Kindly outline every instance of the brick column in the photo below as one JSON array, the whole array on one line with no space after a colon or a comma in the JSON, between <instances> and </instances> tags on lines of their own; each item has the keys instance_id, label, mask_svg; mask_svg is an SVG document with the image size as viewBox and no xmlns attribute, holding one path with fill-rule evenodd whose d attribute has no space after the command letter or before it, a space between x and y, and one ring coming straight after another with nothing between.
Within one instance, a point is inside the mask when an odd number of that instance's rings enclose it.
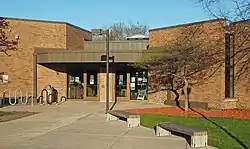
<instances>
[{"instance_id":1,"label":"brick column","mask_svg":"<svg viewBox=\"0 0 250 149\"><path fill-rule=\"evenodd\" d=\"M128 71L127 76L127 100L130 100L130 73Z\"/></svg>"},{"instance_id":2,"label":"brick column","mask_svg":"<svg viewBox=\"0 0 250 149\"><path fill-rule=\"evenodd\" d=\"M101 69L99 76L100 82L99 80L100 84L99 86L100 92L99 92L100 94L100 102L106 102L106 72L101 70L105 69L106 68L99 68ZM109 73L109 89L110 87L109 92L109 100L111 103L114 99L114 90L115 92L114 87L115 87L114 84L115 86L114 81L115 83L114 78L115 78L114 75L116 74L112 73Z\"/></svg>"},{"instance_id":3,"label":"brick column","mask_svg":"<svg viewBox=\"0 0 250 149\"><path fill-rule=\"evenodd\" d=\"M84 93L83 98L86 99L87 95L87 73L85 72L84 71L83 76L84 88L83 86Z\"/></svg>"}]
</instances>

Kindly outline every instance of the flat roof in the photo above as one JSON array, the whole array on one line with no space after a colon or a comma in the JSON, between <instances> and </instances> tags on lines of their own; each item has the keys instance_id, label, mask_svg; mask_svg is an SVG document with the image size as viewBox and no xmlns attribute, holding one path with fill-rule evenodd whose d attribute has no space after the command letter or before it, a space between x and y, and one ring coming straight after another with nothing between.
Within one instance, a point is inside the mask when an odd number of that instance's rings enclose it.
<instances>
[{"instance_id":1,"label":"flat roof","mask_svg":"<svg viewBox=\"0 0 250 149\"><path fill-rule=\"evenodd\" d=\"M0 17L1 18L9 20L17 20L26 21L41 22L50 23L65 24L73 27L86 32L91 33L91 31L84 29L80 27L67 22L60 21L56 21L44 20L30 19L24 18L20 18L6 17Z\"/></svg>"},{"instance_id":2,"label":"flat roof","mask_svg":"<svg viewBox=\"0 0 250 149\"><path fill-rule=\"evenodd\" d=\"M244 23L249 23L250 21L250 19L245 19L247 20L242 20L231 22L231 24Z\"/></svg>"},{"instance_id":3,"label":"flat roof","mask_svg":"<svg viewBox=\"0 0 250 149\"><path fill-rule=\"evenodd\" d=\"M106 62L101 59L102 56L106 54L106 53L105 49L87 50L75 50L55 48L35 48L35 55L37 55L37 63L77 63L90 63L88 62L94 63L98 62L99 63L104 63ZM167 53L163 52L158 52L143 50L131 50L127 49L129 50L122 50L118 51L114 50L110 50L110 56L112 56L116 59L114 59L114 63L132 63L140 61L144 56L149 56L146 54L156 54L156 53L161 55Z\"/></svg>"},{"instance_id":4,"label":"flat roof","mask_svg":"<svg viewBox=\"0 0 250 149\"><path fill-rule=\"evenodd\" d=\"M221 18L217 19L215 19L200 21L190 23L182 24L181 24L170 26L157 28L151 29L149 29L149 32L152 31L162 30L167 29L181 27L193 25L198 24L208 23L212 22L221 21L227 21L225 19Z\"/></svg>"}]
</instances>

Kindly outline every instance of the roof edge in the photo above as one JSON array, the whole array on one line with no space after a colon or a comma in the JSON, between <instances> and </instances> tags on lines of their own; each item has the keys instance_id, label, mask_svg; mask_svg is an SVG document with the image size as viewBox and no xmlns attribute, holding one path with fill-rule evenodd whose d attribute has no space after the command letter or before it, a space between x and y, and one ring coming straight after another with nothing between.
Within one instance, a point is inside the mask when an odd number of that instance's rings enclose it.
<instances>
[{"instance_id":1,"label":"roof edge","mask_svg":"<svg viewBox=\"0 0 250 149\"><path fill-rule=\"evenodd\" d=\"M157 28L151 29L149 29L149 32L154 31L162 30L167 29L181 27L193 25L198 24L207 23L219 21L226 21L226 19L222 18L218 18L220 19L213 19L200 21L189 23L181 24L170 26Z\"/></svg>"},{"instance_id":2,"label":"roof edge","mask_svg":"<svg viewBox=\"0 0 250 149\"><path fill-rule=\"evenodd\" d=\"M38 54L54 53L104 53L106 52L105 49L98 49L92 50L92 49L90 50L86 49L78 50L74 49L58 48L45 48L35 47L34 53L40 55ZM145 51L147 50L110 50L110 54L115 53L136 53Z\"/></svg>"},{"instance_id":3,"label":"roof edge","mask_svg":"<svg viewBox=\"0 0 250 149\"><path fill-rule=\"evenodd\" d=\"M1 18L3 18L9 20L15 20L28 21L39 22L50 23L65 24L81 30L86 32L91 33L91 31L84 29L80 27L67 22L60 21L56 21L44 20L35 19L21 18L6 17L0 17Z\"/></svg>"},{"instance_id":4,"label":"roof edge","mask_svg":"<svg viewBox=\"0 0 250 149\"><path fill-rule=\"evenodd\" d=\"M248 20L242 20L236 21L229 23L232 24L243 23L250 22L250 19L246 19Z\"/></svg>"}]
</instances>

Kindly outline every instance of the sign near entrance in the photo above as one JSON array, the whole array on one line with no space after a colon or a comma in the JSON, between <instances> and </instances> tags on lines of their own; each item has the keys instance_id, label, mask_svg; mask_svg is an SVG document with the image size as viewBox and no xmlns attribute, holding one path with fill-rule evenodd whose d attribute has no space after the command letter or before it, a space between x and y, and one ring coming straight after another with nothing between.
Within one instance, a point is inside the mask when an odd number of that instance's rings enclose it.
<instances>
[{"instance_id":1,"label":"sign near entrance","mask_svg":"<svg viewBox=\"0 0 250 149\"><path fill-rule=\"evenodd\" d=\"M90 84L93 85L94 85L94 75L90 75Z\"/></svg>"},{"instance_id":2,"label":"sign near entrance","mask_svg":"<svg viewBox=\"0 0 250 149\"><path fill-rule=\"evenodd\" d=\"M119 80L119 85L122 86L123 85L123 81L121 80Z\"/></svg>"},{"instance_id":3,"label":"sign near entrance","mask_svg":"<svg viewBox=\"0 0 250 149\"><path fill-rule=\"evenodd\" d=\"M119 78L118 85L121 86L123 85L123 75L119 75Z\"/></svg>"},{"instance_id":4,"label":"sign near entrance","mask_svg":"<svg viewBox=\"0 0 250 149\"><path fill-rule=\"evenodd\" d=\"M4 83L8 83L8 75L3 75L2 78L2 82Z\"/></svg>"}]
</instances>

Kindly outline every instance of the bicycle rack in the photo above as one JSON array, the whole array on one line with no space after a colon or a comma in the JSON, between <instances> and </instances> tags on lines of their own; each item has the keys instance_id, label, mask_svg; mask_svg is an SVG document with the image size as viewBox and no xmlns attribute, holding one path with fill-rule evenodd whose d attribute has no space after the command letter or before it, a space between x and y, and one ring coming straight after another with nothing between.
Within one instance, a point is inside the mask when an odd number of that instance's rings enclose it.
<instances>
[{"instance_id":1,"label":"bicycle rack","mask_svg":"<svg viewBox=\"0 0 250 149\"><path fill-rule=\"evenodd\" d=\"M53 102L53 101L52 99L50 103L47 99L48 104L52 104ZM53 95L51 94L49 94L48 97L49 100L50 97L51 96ZM52 98L52 97L51 97L51 98Z\"/></svg>"},{"instance_id":2,"label":"bicycle rack","mask_svg":"<svg viewBox=\"0 0 250 149\"><path fill-rule=\"evenodd\" d=\"M15 100L14 104L9 103L12 105L15 105L16 104L18 100L17 99L17 92L19 91L20 98L19 96L19 98L22 104L23 104L22 100L23 96L22 98L22 93L21 89L17 89L15 92Z\"/></svg>"},{"instance_id":3,"label":"bicycle rack","mask_svg":"<svg viewBox=\"0 0 250 149\"><path fill-rule=\"evenodd\" d=\"M51 104L55 101L53 100L49 101L49 97L50 99L52 95L53 97L53 94L48 94L48 90L47 89L43 89L41 92L41 95L38 97L39 98L32 96L32 92L30 97L29 95L29 90L30 89L26 88L25 98L23 95L23 93L21 89L19 88L15 90L14 94L14 98L11 98L11 89L5 89L3 92L3 99L4 100L0 99L0 103L1 107L7 105L11 105L13 106L18 104L19 103L24 104L22 105L27 105L29 104L33 106L34 105L34 101L43 105L45 103ZM61 103L62 103L66 102L67 98L65 96L61 96L61 98L57 98L56 96L57 101L57 105ZM57 96L58 96L58 94L54 95ZM8 100L5 100L6 99Z\"/></svg>"},{"instance_id":4,"label":"bicycle rack","mask_svg":"<svg viewBox=\"0 0 250 149\"><path fill-rule=\"evenodd\" d=\"M15 104L16 106L17 100L15 96L14 101L14 102L13 104L11 100L13 100L11 98L9 89L7 89L5 90L4 91L4 95L6 91L8 91L9 95L9 104L14 106ZM16 92L15 93L16 95Z\"/></svg>"},{"instance_id":5,"label":"bicycle rack","mask_svg":"<svg viewBox=\"0 0 250 149\"><path fill-rule=\"evenodd\" d=\"M29 96L28 93L28 89L26 89L26 96L25 94L26 98L25 96L25 102L23 102L23 98L22 97L20 101L21 103L22 104L27 104L28 102L29 97L27 96ZM21 91L20 93L22 93Z\"/></svg>"},{"instance_id":6,"label":"bicycle rack","mask_svg":"<svg viewBox=\"0 0 250 149\"><path fill-rule=\"evenodd\" d=\"M66 97L64 96L61 97L61 102L64 102L66 101ZM64 98L64 101L63 100Z\"/></svg>"},{"instance_id":7,"label":"bicycle rack","mask_svg":"<svg viewBox=\"0 0 250 149\"><path fill-rule=\"evenodd\" d=\"M41 96L38 98L40 99L40 104L44 104L42 103L47 102L49 96L48 93L47 89L43 89L41 92ZM45 102L44 99L43 94L44 90L46 93L46 97L47 97ZM40 97L43 99L41 101Z\"/></svg>"},{"instance_id":8,"label":"bicycle rack","mask_svg":"<svg viewBox=\"0 0 250 149\"><path fill-rule=\"evenodd\" d=\"M3 99L5 99L5 95L7 91L9 95L9 102L11 102L10 92L9 89L5 89L3 92Z\"/></svg>"}]
</instances>

